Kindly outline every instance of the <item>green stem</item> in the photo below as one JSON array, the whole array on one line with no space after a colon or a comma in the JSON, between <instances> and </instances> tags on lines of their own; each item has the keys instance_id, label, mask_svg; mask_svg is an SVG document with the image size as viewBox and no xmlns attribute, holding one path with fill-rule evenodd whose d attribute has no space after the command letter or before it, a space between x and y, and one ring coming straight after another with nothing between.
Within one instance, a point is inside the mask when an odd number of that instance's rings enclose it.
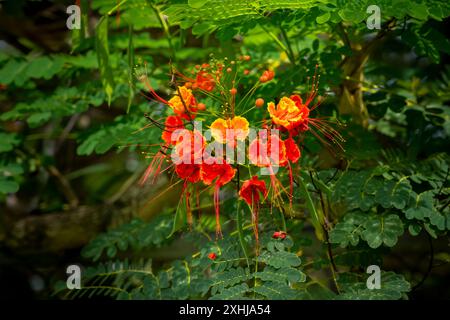
<instances>
[{"instance_id":1,"label":"green stem","mask_svg":"<svg viewBox=\"0 0 450 320\"><path fill-rule=\"evenodd\" d=\"M308 210L309 210L314 221L321 225L323 221L319 218L319 215L315 207L312 199L309 192L308 191L306 184L304 180L300 175L298 180L299 184L300 189L301 187L302 192L305 196L306 203Z\"/></svg>"},{"instance_id":2,"label":"green stem","mask_svg":"<svg viewBox=\"0 0 450 320\"><path fill-rule=\"evenodd\" d=\"M287 51L290 60L293 65L295 66L296 64L295 60L295 56L290 42L286 32L284 28L280 25L279 27L283 37L287 45L288 53Z\"/></svg>"},{"instance_id":3,"label":"green stem","mask_svg":"<svg viewBox=\"0 0 450 320\"><path fill-rule=\"evenodd\" d=\"M331 195L332 193L331 189L321 180L316 178L314 180L325 193L328 199L331 199Z\"/></svg>"},{"instance_id":4,"label":"green stem","mask_svg":"<svg viewBox=\"0 0 450 320\"><path fill-rule=\"evenodd\" d=\"M283 207L281 211L280 209L280 214L281 218L282 226L284 232L287 232L287 229L286 222L284 214L285 214L284 208Z\"/></svg>"},{"instance_id":5,"label":"green stem","mask_svg":"<svg viewBox=\"0 0 450 320\"><path fill-rule=\"evenodd\" d=\"M255 261L255 267L254 278L254 282L253 289L255 288L256 288L257 284L257 279L256 275L258 271L258 256L256 256ZM254 298L256 297L256 292L253 290Z\"/></svg>"},{"instance_id":6,"label":"green stem","mask_svg":"<svg viewBox=\"0 0 450 320\"><path fill-rule=\"evenodd\" d=\"M115 6L107 12L107 14L108 16L115 12L119 7L128 1L129 0L123 0L120 2Z\"/></svg>"},{"instance_id":7,"label":"green stem","mask_svg":"<svg viewBox=\"0 0 450 320\"><path fill-rule=\"evenodd\" d=\"M290 52L289 48L286 47L275 34L262 25L260 25L263 30L273 39L276 43L287 55L288 56L291 63L295 65L295 61L293 55L292 58Z\"/></svg>"},{"instance_id":8,"label":"green stem","mask_svg":"<svg viewBox=\"0 0 450 320\"><path fill-rule=\"evenodd\" d=\"M244 236L244 232L242 227L243 221L242 213L240 209L239 193L240 189L240 169L238 164L237 167L237 171L236 169L237 177L237 185L236 183L237 191L237 198L238 196L237 203L237 227L240 244L246 259L247 265L250 271L250 266L248 250L245 240Z\"/></svg>"},{"instance_id":9,"label":"green stem","mask_svg":"<svg viewBox=\"0 0 450 320\"><path fill-rule=\"evenodd\" d=\"M164 19L161 12L158 7L149 1L150 5L158 19L166 35L171 53L173 60L176 61L176 52L173 45L172 41L172 37L167 23Z\"/></svg>"},{"instance_id":10,"label":"green stem","mask_svg":"<svg viewBox=\"0 0 450 320\"><path fill-rule=\"evenodd\" d=\"M240 209L240 201L238 201L237 208L237 225L238 233L240 244L244 254L247 264L247 265L250 270L250 265L249 258L248 249L245 241L243 228L242 227L243 218L242 217L242 213Z\"/></svg>"}]
</instances>

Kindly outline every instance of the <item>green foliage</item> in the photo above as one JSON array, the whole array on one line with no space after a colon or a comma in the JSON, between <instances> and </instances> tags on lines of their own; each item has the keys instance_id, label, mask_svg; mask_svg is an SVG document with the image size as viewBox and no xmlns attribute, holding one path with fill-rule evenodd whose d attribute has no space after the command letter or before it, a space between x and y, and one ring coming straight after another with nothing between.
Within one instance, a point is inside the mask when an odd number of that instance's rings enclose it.
<instances>
[{"instance_id":1,"label":"green foliage","mask_svg":"<svg viewBox=\"0 0 450 320\"><path fill-rule=\"evenodd\" d=\"M450 12L450 4L444 0L387 1L353 0L266 0L244 1L224 0L128 1L82 0L82 27L71 34L71 48L57 54L25 38L18 41L26 50L0 50L0 192L1 212L14 212L18 201L34 216L67 210L68 206L67 192L60 191L59 184L73 186L82 205L104 205L103 196L115 192L129 175L139 175L138 168L149 165L148 157L160 147L161 130L144 117L145 112L158 120L167 116L167 108L147 98L149 89L137 81L142 76L148 77L150 85L165 99L174 93L174 84L168 76L173 66L189 76L195 65L209 62L212 57L226 57L231 60L243 55L252 56L248 77L240 76L239 93L251 88L265 69L275 70L276 77L254 94L268 102L297 92L305 99L316 63L320 75L319 96L327 96L320 107L311 111L311 117L328 119L341 124L333 126L346 138L342 151L334 145L324 147L313 135L302 140L302 164L293 176L294 198L292 207L285 203L264 203L259 216L260 241L257 255L250 213L243 210L244 217L236 220L236 195L231 188L222 190L221 217L224 228L224 239L214 239L214 218L211 197L206 196L192 214L201 216L185 233L187 210L184 196L169 203L171 207L148 222L135 218L95 237L82 251L84 268L82 290L67 291L63 282L57 285L56 295L66 299L102 296L120 299L404 299L410 291L410 284L419 281L411 270L382 271L381 290L367 290L364 268L375 263L381 267L393 248L402 244L407 229L412 236L426 234L436 239L445 239L450 229L449 143L450 129L450 69L445 64L450 52L450 43L442 31ZM382 30L368 30L365 21L370 16L366 8L374 3L381 8ZM250 122L257 118L264 109L254 109L252 97L241 109ZM343 107L343 88L359 94L348 99L355 103L350 114ZM156 249L174 254L164 259L150 259ZM287 239L271 239L273 231L287 231ZM282 167L281 184L287 187L288 172ZM205 99L209 109L213 99ZM130 207L140 200L133 197ZM0 216L0 223L11 217ZM211 190L200 190L204 196ZM351 75L347 69L358 70Z\"/></svg>"},{"instance_id":2,"label":"green foliage","mask_svg":"<svg viewBox=\"0 0 450 320\"><path fill-rule=\"evenodd\" d=\"M362 233L362 236L367 242L371 248L376 248L383 244L390 247L394 246L397 242L398 237L403 234L403 226L402 222L398 216L393 214L388 215L380 215L382 216L374 215L370 216L368 220L365 224L365 229Z\"/></svg>"},{"instance_id":3,"label":"green foliage","mask_svg":"<svg viewBox=\"0 0 450 320\"><path fill-rule=\"evenodd\" d=\"M104 252L110 258L114 258L119 251L124 251L130 248L137 251L150 246L159 246L165 242L169 233L171 226L171 218L166 215L161 215L150 222L146 223L139 219L134 219L130 222L122 225L116 229L100 235L91 241L82 251L82 255L95 261L99 260Z\"/></svg>"},{"instance_id":4,"label":"green foliage","mask_svg":"<svg viewBox=\"0 0 450 320\"><path fill-rule=\"evenodd\" d=\"M358 282L358 275L350 274L341 274L339 278L339 282L344 293L338 296L339 299L350 300L397 300L403 297L406 293L410 291L410 285L404 278L404 277L393 272L382 272L380 281L381 289L371 289L373 290L367 288L366 282Z\"/></svg>"},{"instance_id":5,"label":"green foliage","mask_svg":"<svg viewBox=\"0 0 450 320\"><path fill-rule=\"evenodd\" d=\"M398 237L403 234L403 225L401 220L397 215L393 214L382 215L376 214L366 214L362 212L353 212L345 215L344 220L337 224L330 234L330 241L333 243L338 243L342 247L346 247L349 245L356 246L359 242L360 239L366 241L371 248L377 248L383 244L389 247L393 247L397 242Z\"/></svg>"}]
</instances>

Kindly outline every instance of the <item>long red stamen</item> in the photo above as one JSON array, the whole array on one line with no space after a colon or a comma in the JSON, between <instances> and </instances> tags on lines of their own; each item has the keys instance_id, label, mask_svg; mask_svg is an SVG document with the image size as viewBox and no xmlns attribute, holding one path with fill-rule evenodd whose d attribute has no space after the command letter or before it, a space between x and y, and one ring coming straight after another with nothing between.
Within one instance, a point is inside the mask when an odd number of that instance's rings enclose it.
<instances>
[{"instance_id":1,"label":"long red stamen","mask_svg":"<svg viewBox=\"0 0 450 320\"><path fill-rule=\"evenodd\" d=\"M162 163L166 156L160 151L158 151L153 158L150 164L146 170L140 182L141 187L151 175L152 177L153 175L153 184L156 180L156 178L159 174L161 170Z\"/></svg>"},{"instance_id":2,"label":"long red stamen","mask_svg":"<svg viewBox=\"0 0 450 320\"><path fill-rule=\"evenodd\" d=\"M158 95L154 89L151 86L147 77L145 75L145 78L143 82L144 84L147 88L154 98L155 99L164 104L169 105L169 102Z\"/></svg>"}]
</instances>

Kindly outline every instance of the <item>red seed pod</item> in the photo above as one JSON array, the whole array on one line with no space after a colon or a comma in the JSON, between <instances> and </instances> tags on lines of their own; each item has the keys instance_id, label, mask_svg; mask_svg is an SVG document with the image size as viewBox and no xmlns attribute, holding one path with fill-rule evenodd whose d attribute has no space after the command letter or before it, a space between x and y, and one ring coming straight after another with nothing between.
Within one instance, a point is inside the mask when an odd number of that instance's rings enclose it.
<instances>
[{"instance_id":1,"label":"red seed pod","mask_svg":"<svg viewBox=\"0 0 450 320\"><path fill-rule=\"evenodd\" d=\"M250 61L251 58L250 55L244 55L243 59L246 61Z\"/></svg>"},{"instance_id":2,"label":"red seed pod","mask_svg":"<svg viewBox=\"0 0 450 320\"><path fill-rule=\"evenodd\" d=\"M286 232L282 231L277 231L273 233L272 238L277 239L285 239L287 235Z\"/></svg>"},{"instance_id":3,"label":"red seed pod","mask_svg":"<svg viewBox=\"0 0 450 320\"><path fill-rule=\"evenodd\" d=\"M205 110L206 108L205 104L203 103L198 103L197 105L197 109L201 111Z\"/></svg>"},{"instance_id":4,"label":"red seed pod","mask_svg":"<svg viewBox=\"0 0 450 320\"><path fill-rule=\"evenodd\" d=\"M217 256L214 252L210 253L209 252L208 257L209 259L214 260L218 257Z\"/></svg>"},{"instance_id":5,"label":"red seed pod","mask_svg":"<svg viewBox=\"0 0 450 320\"><path fill-rule=\"evenodd\" d=\"M232 95L236 95L237 91L237 89L236 88L232 88L231 90L230 88L230 92Z\"/></svg>"},{"instance_id":6,"label":"red seed pod","mask_svg":"<svg viewBox=\"0 0 450 320\"><path fill-rule=\"evenodd\" d=\"M244 70L244 75L247 75L251 72L247 69Z\"/></svg>"},{"instance_id":7,"label":"red seed pod","mask_svg":"<svg viewBox=\"0 0 450 320\"><path fill-rule=\"evenodd\" d=\"M258 108L262 107L264 104L264 99L260 98L257 98L255 102L255 106Z\"/></svg>"}]
</instances>

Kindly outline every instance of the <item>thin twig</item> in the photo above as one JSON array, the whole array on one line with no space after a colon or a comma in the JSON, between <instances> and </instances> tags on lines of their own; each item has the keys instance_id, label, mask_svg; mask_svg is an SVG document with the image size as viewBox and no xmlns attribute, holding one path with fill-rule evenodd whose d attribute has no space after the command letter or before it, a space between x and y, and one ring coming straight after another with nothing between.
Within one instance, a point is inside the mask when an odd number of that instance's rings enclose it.
<instances>
[{"instance_id":1,"label":"thin twig","mask_svg":"<svg viewBox=\"0 0 450 320\"><path fill-rule=\"evenodd\" d=\"M417 290L420 286L422 286L430 274L433 267L434 255L434 249L431 236L427 233L429 243L430 251L430 257L428 267L426 272L423 276L421 280L412 288L412 292L413 291Z\"/></svg>"}]
</instances>

